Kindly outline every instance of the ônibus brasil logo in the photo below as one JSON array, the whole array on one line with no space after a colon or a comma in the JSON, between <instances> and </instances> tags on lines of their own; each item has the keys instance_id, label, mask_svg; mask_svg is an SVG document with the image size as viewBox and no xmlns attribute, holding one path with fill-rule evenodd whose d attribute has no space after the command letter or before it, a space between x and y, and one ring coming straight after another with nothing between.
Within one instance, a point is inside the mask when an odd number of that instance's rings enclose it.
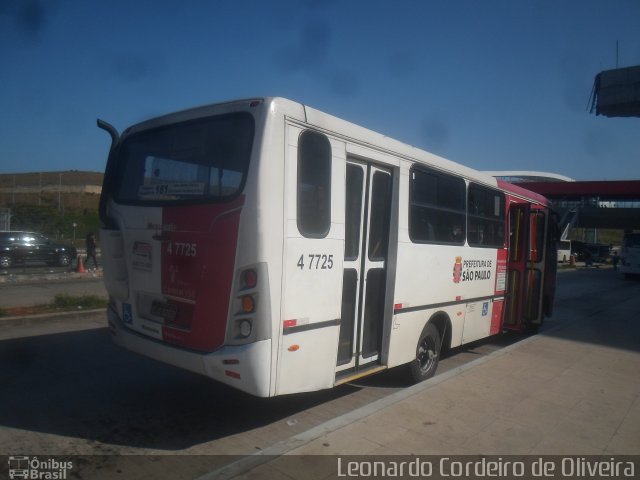
<instances>
[{"instance_id":1,"label":"\u00f4nibus brasil logo","mask_svg":"<svg viewBox=\"0 0 640 480\"><path fill-rule=\"evenodd\" d=\"M37 457L19 456L9 456L8 462L9 468L9 479L27 479L50 480L64 480L68 478L67 472L73 468L73 462L69 461L60 461L55 459L49 458L42 460Z\"/></svg>"}]
</instances>

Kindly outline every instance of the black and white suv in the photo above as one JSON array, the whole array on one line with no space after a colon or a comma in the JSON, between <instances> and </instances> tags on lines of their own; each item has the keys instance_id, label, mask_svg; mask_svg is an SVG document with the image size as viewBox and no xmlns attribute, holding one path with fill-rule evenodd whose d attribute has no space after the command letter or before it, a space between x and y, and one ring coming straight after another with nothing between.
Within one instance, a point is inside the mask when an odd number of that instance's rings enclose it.
<instances>
[{"instance_id":1,"label":"black and white suv","mask_svg":"<svg viewBox=\"0 0 640 480\"><path fill-rule=\"evenodd\" d=\"M55 243L50 240L46 237L38 233L19 231L0 231L0 268L8 268L16 264L39 263L45 263L49 265L56 265L65 267L70 265L77 255L76 249L72 246Z\"/></svg>"}]
</instances>

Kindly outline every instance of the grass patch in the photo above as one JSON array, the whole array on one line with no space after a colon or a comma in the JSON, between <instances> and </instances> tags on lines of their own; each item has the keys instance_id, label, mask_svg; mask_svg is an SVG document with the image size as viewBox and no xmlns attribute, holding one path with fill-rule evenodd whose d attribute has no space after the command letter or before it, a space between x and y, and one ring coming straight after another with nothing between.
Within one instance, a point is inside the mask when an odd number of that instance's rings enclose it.
<instances>
[{"instance_id":1,"label":"grass patch","mask_svg":"<svg viewBox=\"0 0 640 480\"><path fill-rule=\"evenodd\" d=\"M106 308L107 304L107 300L101 297L94 295L73 296L66 294L57 294L51 304L55 309L71 309L76 308L85 309L91 309Z\"/></svg>"},{"instance_id":2,"label":"grass patch","mask_svg":"<svg viewBox=\"0 0 640 480\"><path fill-rule=\"evenodd\" d=\"M76 311L86 309L88 310L106 308L108 303L108 300L95 295L74 296L66 294L57 294L52 302L33 306L23 307L13 307L0 309L0 317L34 315L38 314L62 312L67 311Z\"/></svg>"}]
</instances>

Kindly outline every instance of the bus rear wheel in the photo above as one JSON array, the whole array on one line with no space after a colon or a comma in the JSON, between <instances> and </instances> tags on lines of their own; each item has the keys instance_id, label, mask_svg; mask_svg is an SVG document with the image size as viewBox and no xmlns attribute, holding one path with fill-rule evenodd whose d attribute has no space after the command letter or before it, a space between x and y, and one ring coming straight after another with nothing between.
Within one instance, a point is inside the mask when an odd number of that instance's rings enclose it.
<instances>
[{"instance_id":1,"label":"bus rear wheel","mask_svg":"<svg viewBox=\"0 0 640 480\"><path fill-rule=\"evenodd\" d=\"M436 370L438 365L440 355L441 341L439 331L432 323L428 323L423 330L419 339L416 349L416 358L410 364L410 368L413 380L418 383L434 376Z\"/></svg>"}]
</instances>

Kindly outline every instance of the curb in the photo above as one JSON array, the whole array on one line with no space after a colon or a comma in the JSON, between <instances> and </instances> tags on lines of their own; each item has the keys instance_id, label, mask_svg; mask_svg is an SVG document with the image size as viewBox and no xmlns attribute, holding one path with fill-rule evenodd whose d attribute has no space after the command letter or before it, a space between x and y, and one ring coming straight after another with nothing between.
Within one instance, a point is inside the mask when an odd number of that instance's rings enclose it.
<instances>
[{"instance_id":1,"label":"curb","mask_svg":"<svg viewBox=\"0 0 640 480\"><path fill-rule=\"evenodd\" d=\"M0 329L5 328L25 326L35 326L53 322L62 322L81 319L82 318L104 316L106 315L106 308L104 309L80 310L74 311L70 311L32 315L5 317L0 317Z\"/></svg>"},{"instance_id":2,"label":"curb","mask_svg":"<svg viewBox=\"0 0 640 480\"><path fill-rule=\"evenodd\" d=\"M501 356L506 355L530 343L541 341L551 332L564 329L575 323L575 319L566 319L562 323L482 357L402 390L398 391L380 399L334 418L284 440L275 443L258 452L252 453L224 466L199 476L196 480L229 480L239 475L244 474L278 457L285 455L295 449L303 446L329 433L333 432L372 415L399 402L436 386L454 377Z\"/></svg>"}]
</instances>

